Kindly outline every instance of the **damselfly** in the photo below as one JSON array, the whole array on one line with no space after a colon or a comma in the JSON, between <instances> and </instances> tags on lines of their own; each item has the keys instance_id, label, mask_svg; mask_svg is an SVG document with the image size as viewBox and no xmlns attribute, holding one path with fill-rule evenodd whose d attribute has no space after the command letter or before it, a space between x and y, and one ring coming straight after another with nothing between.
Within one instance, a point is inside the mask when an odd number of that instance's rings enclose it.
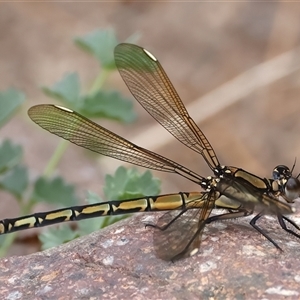
<instances>
[{"instance_id":1,"label":"damselfly","mask_svg":"<svg viewBox=\"0 0 300 300\"><path fill-rule=\"evenodd\" d=\"M190 116L158 60L148 51L138 46L130 44L119 44L115 49L115 59L116 65L123 79L136 100L145 108L148 113L178 140L192 150L200 154L213 172L212 176L204 177L177 163L156 153L138 146L69 109L53 105L38 105L29 109L29 117L39 125L50 132L83 147L104 155L150 169L177 174L199 185L205 191L201 192L172 194L120 201L113 201L67 208L44 213L39 213L19 218L0 221L0 233L2 234L23 229L42 226L66 221L70 221L102 216L136 212L164 210L169 210L160 217L154 231L154 247L157 256L165 260L174 260L195 254L199 248L202 234L205 225L214 221L234 218L251 215L255 209L258 213L249 223L262 234L278 248L281 249L266 233L255 224L260 217L266 214L276 215L282 228L300 238L300 236L287 228L284 221L290 222L296 229L300 228L291 220L284 216L295 211L289 203L300 195L300 183L297 177L292 177L292 172L286 166L279 166L273 170L273 179L261 178L242 169L230 166L221 166L213 149L206 137ZM228 209L227 213L211 216L211 211L215 208Z\"/></svg>"}]
</instances>

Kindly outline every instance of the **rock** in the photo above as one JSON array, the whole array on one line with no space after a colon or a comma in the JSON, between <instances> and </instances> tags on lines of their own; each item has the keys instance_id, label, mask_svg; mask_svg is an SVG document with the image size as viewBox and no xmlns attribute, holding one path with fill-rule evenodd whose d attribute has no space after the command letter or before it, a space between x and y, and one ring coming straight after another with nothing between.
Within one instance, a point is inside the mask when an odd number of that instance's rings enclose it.
<instances>
[{"instance_id":1,"label":"rock","mask_svg":"<svg viewBox=\"0 0 300 300\"><path fill-rule=\"evenodd\" d=\"M136 215L97 232L52 249L26 256L5 258L0 261L1 272L0 279L0 299L7 299L196 299L277 299L281 298L296 299L300 298L299 251L300 241L283 231L273 217L264 217L257 223L284 249L282 254L248 224L250 218L233 221L214 223L207 226L203 235L201 248L197 254L189 258L174 262L167 262L156 258L153 250L152 239L152 229L144 227L143 223L154 215L158 216L159 214Z\"/></svg>"}]
</instances>

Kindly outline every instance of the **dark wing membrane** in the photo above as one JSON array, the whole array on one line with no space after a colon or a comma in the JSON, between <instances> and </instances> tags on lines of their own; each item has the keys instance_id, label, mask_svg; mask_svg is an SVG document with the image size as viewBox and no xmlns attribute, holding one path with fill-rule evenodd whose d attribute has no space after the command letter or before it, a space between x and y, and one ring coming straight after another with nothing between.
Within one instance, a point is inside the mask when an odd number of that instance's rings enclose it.
<instances>
[{"instance_id":1,"label":"dark wing membrane","mask_svg":"<svg viewBox=\"0 0 300 300\"><path fill-rule=\"evenodd\" d=\"M176 138L185 145L203 156L208 165L213 169L219 165L215 152L203 133L190 116L173 86L160 64L153 55L139 46L128 44L119 44L115 49L115 61L118 69L123 79L131 92L136 99L146 110L154 118L167 130Z\"/></svg>"},{"instance_id":2,"label":"dark wing membrane","mask_svg":"<svg viewBox=\"0 0 300 300\"><path fill-rule=\"evenodd\" d=\"M65 139L77 145L106 156L154 170L180 174L182 176L198 184L202 181L203 177L195 173L175 162L148 150L140 147L130 142L73 111L58 106L50 105L38 105L30 108L28 112L31 119L40 126L48 131Z\"/></svg>"},{"instance_id":3,"label":"dark wing membrane","mask_svg":"<svg viewBox=\"0 0 300 300\"><path fill-rule=\"evenodd\" d=\"M215 201L219 198L219 193L203 193L201 198L198 201L193 199L193 202L188 205L189 209L181 212L175 211L170 211L162 215L159 219L155 227L153 238L154 249L157 257L164 260L173 261L190 256L196 253L200 246L202 233L206 223L206 221L215 205Z\"/></svg>"}]
</instances>

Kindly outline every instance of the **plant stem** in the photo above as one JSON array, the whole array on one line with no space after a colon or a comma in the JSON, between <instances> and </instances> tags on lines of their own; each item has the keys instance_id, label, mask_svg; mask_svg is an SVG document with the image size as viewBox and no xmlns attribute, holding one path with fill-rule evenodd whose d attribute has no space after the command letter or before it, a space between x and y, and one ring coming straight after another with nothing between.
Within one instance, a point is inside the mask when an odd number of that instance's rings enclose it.
<instances>
[{"instance_id":1,"label":"plant stem","mask_svg":"<svg viewBox=\"0 0 300 300\"><path fill-rule=\"evenodd\" d=\"M47 177L51 176L54 171L60 160L67 148L69 144L69 142L65 140L61 140L55 151L47 165L43 173L44 176Z\"/></svg>"},{"instance_id":2,"label":"plant stem","mask_svg":"<svg viewBox=\"0 0 300 300\"><path fill-rule=\"evenodd\" d=\"M96 93L101 90L104 84L104 83L107 79L109 75L110 71L111 70L105 69L103 69L96 78L93 83L91 88L89 92L90 95L92 95Z\"/></svg>"}]
</instances>

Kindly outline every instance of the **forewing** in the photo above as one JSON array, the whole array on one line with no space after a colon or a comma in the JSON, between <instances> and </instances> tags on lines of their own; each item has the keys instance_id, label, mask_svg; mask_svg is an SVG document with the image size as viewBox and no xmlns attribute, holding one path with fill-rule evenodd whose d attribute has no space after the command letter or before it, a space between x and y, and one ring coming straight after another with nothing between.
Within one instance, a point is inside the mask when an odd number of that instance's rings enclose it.
<instances>
[{"instance_id":1,"label":"forewing","mask_svg":"<svg viewBox=\"0 0 300 300\"><path fill-rule=\"evenodd\" d=\"M176 138L185 145L203 156L210 167L212 169L220 165L215 153L209 142L201 130L189 115L180 98L162 67L156 58L146 50L138 46L130 44L119 44L115 49L115 61L118 69L123 79L131 92L136 99L146 110L154 118L167 130Z\"/></svg>"},{"instance_id":2,"label":"forewing","mask_svg":"<svg viewBox=\"0 0 300 300\"><path fill-rule=\"evenodd\" d=\"M138 146L132 143L112 132L71 110L59 106L51 105L38 105L30 108L28 112L31 119L40 126L48 131L65 139L77 145L101 154L107 156L147 168L155 170L179 174L197 183L201 181L202 177L177 163L160 155Z\"/></svg>"}]
</instances>

